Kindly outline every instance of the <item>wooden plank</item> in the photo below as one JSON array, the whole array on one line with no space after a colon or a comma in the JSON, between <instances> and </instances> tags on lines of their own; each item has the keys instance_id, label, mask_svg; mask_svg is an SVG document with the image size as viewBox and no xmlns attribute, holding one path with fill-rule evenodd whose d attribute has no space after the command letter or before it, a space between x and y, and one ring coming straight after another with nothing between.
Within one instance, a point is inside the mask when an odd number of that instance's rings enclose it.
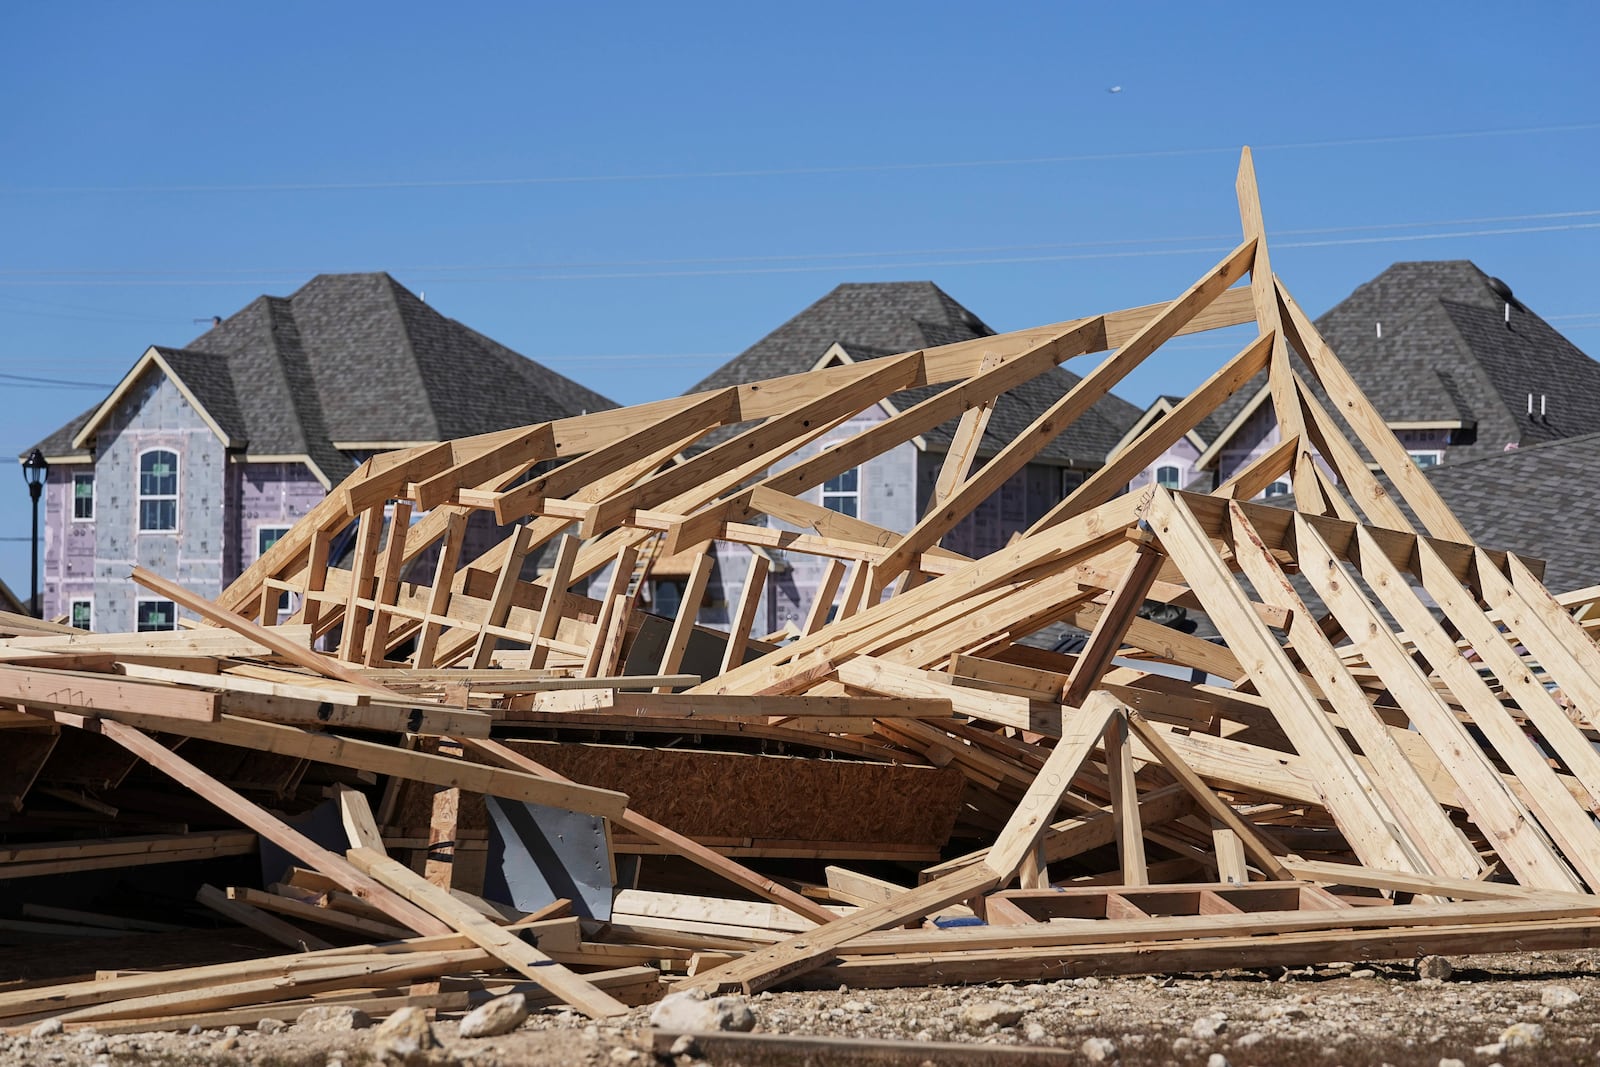
<instances>
[{"instance_id":1,"label":"wooden plank","mask_svg":"<svg viewBox=\"0 0 1600 1067\"><path fill-rule=\"evenodd\" d=\"M1127 711L1127 718L1130 726L1159 759L1162 767L1186 789L1204 811L1232 831L1252 858L1271 878L1282 879L1288 877L1277 857L1256 829L1246 824L1236 812L1213 793L1167 742L1165 734L1158 730L1136 711Z\"/></svg>"},{"instance_id":2,"label":"wooden plank","mask_svg":"<svg viewBox=\"0 0 1600 1067\"><path fill-rule=\"evenodd\" d=\"M1347 575L1333 551L1313 527L1297 517L1295 529L1302 575L1315 589L1348 634L1359 635L1355 642L1424 738L1461 787L1463 801L1478 827L1489 837L1500 857L1523 883L1565 891L1574 891L1579 883L1545 838L1531 812L1512 794L1455 715ZM1374 548L1362 557L1375 577L1384 574L1381 553ZM1405 611L1399 591L1391 584L1379 592ZM1433 625L1430 617L1425 628L1416 610L1407 614L1424 634ZM1400 581L1397 574L1388 574L1391 582ZM1451 641L1451 657L1459 657Z\"/></svg>"},{"instance_id":3,"label":"wooden plank","mask_svg":"<svg viewBox=\"0 0 1600 1067\"><path fill-rule=\"evenodd\" d=\"M384 524L385 505L381 502L363 512L361 517L343 621L338 658L347 662L354 660L356 651L361 648L367 625L367 616L358 606L358 601L371 596L380 541ZM270 594L263 593L263 599L270 599Z\"/></svg>"},{"instance_id":4,"label":"wooden plank","mask_svg":"<svg viewBox=\"0 0 1600 1067\"><path fill-rule=\"evenodd\" d=\"M1221 369L1125 448L1106 459L1107 463L1069 493L1030 527L1028 532L1033 533L1054 525L1062 519L1097 505L1123 491L1131 480L1191 431L1205 418L1267 366L1272 350L1272 337L1263 335L1250 342Z\"/></svg>"},{"instance_id":5,"label":"wooden plank","mask_svg":"<svg viewBox=\"0 0 1600 1067\"><path fill-rule=\"evenodd\" d=\"M291 898L244 887L230 887L228 891L229 900L262 910L287 916L304 922L318 924L373 940L391 940L405 937L407 931L392 924Z\"/></svg>"},{"instance_id":6,"label":"wooden plank","mask_svg":"<svg viewBox=\"0 0 1600 1067\"><path fill-rule=\"evenodd\" d=\"M659 669L660 675L674 674L680 667L696 622L709 580L716 565L716 558L708 544L694 560L668 639ZM671 686L658 687L657 692L669 691Z\"/></svg>"},{"instance_id":7,"label":"wooden plank","mask_svg":"<svg viewBox=\"0 0 1600 1067\"><path fill-rule=\"evenodd\" d=\"M839 1067L918 1067L929 1062L960 1067L1061 1067L1078 1062L1074 1053L1061 1049L970 1043L743 1033L703 1033L681 1034L675 1031L652 1030L655 1056L666 1060L682 1037L690 1038L696 1059L714 1065L741 1065L755 1063L794 1063L835 1065Z\"/></svg>"},{"instance_id":8,"label":"wooden plank","mask_svg":"<svg viewBox=\"0 0 1600 1067\"><path fill-rule=\"evenodd\" d=\"M316 870L339 881L351 893L378 908L405 927L423 934L446 933L449 927L403 899L336 856L134 728L109 720L100 721L98 731L224 812Z\"/></svg>"},{"instance_id":9,"label":"wooden plank","mask_svg":"<svg viewBox=\"0 0 1600 1067\"><path fill-rule=\"evenodd\" d=\"M512 598L520 577L523 564L533 545L533 532L528 524L519 524L513 531L491 595L486 605L485 627L499 627L504 625L512 605ZM496 644L486 628L479 631L470 660L471 667L480 669L489 666L489 658Z\"/></svg>"},{"instance_id":10,"label":"wooden plank","mask_svg":"<svg viewBox=\"0 0 1600 1067\"><path fill-rule=\"evenodd\" d=\"M836 559L829 559L813 593L813 598L806 617L800 629L801 636L815 633L826 623L833 608L833 604L846 570L846 565Z\"/></svg>"},{"instance_id":11,"label":"wooden plank","mask_svg":"<svg viewBox=\"0 0 1600 1067\"><path fill-rule=\"evenodd\" d=\"M536 640L531 650L529 668L541 668L546 661L549 650L548 642L556 637L566 601L573 569L581 542L570 535L562 535L557 544L556 555L549 575L545 580L545 589L534 634Z\"/></svg>"},{"instance_id":12,"label":"wooden plank","mask_svg":"<svg viewBox=\"0 0 1600 1067\"><path fill-rule=\"evenodd\" d=\"M1113 716L1106 728L1103 744L1108 771L1112 813L1117 825L1117 852L1122 884L1140 886L1150 884L1146 857L1132 747L1129 743L1129 726L1125 715Z\"/></svg>"},{"instance_id":13,"label":"wooden plank","mask_svg":"<svg viewBox=\"0 0 1600 1067\"><path fill-rule=\"evenodd\" d=\"M440 888L431 884L397 862L371 850L358 848L350 850L349 857L353 864L397 893L416 903L507 965L559 998L593 1018L604 1018L627 1013L627 1006L586 981L507 930L487 920Z\"/></svg>"},{"instance_id":14,"label":"wooden plank","mask_svg":"<svg viewBox=\"0 0 1600 1067\"><path fill-rule=\"evenodd\" d=\"M44 670L0 665L0 701L26 704L36 708L82 712L97 709L136 711L153 716L213 722L219 715L217 695L160 684L149 684L88 672Z\"/></svg>"},{"instance_id":15,"label":"wooden plank","mask_svg":"<svg viewBox=\"0 0 1600 1067\"><path fill-rule=\"evenodd\" d=\"M1474 540L1451 511L1340 362L1278 278L1274 280L1285 329L1343 419L1361 441L1426 528L1434 537L1471 545Z\"/></svg>"},{"instance_id":16,"label":"wooden plank","mask_svg":"<svg viewBox=\"0 0 1600 1067\"><path fill-rule=\"evenodd\" d=\"M1060 703L1073 706L1082 705L1108 668L1166 559L1153 545L1153 537L1141 531L1133 561L1112 592L1111 598L1089 636L1060 695Z\"/></svg>"},{"instance_id":17,"label":"wooden plank","mask_svg":"<svg viewBox=\"0 0 1600 1067\"><path fill-rule=\"evenodd\" d=\"M919 521L900 541L880 565L873 589L880 590L911 565L916 556L934 543L1020 469L1160 345L1174 336L1180 327L1242 276L1252 261L1255 241L1247 239L1129 340L1041 414L955 492L942 508Z\"/></svg>"},{"instance_id":18,"label":"wooden plank","mask_svg":"<svg viewBox=\"0 0 1600 1067\"><path fill-rule=\"evenodd\" d=\"M1229 503L1229 542L1236 560L1261 596L1289 608L1292 617L1286 636L1307 673L1317 678L1323 694L1339 712L1341 724L1349 731L1375 769L1372 780L1397 818L1406 826L1410 840L1427 856L1433 869L1467 878L1480 872L1483 866L1471 844L1432 798L1425 783L1397 743L1388 726L1373 707L1370 698L1335 651L1240 505Z\"/></svg>"},{"instance_id":19,"label":"wooden plank","mask_svg":"<svg viewBox=\"0 0 1600 1067\"><path fill-rule=\"evenodd\" d=\"M601 608L593 627L591 641L581 672L590 676L615 673L616 658L620 655L621 626L625 625L627 592L638 551L633 544L623 543L614 556L611 574L601 598Z\"/></svg>"},{"instance_id":20,"label":"wooden plank","mask_svg":"<svg viewBox=\"0 0 1600 1067\"><path fill-rule=\"evenodd\" d=\"M915 353L849 365L836 386L818 394L813 383L803 391L812 396L766 418L762 422L680 464L590 506L580 529L585 536L593 536L615 525L631 510L653 507L733 469L750 457L763 455L821 421L854 415L889 395L914 384L922 374L921 355ZM762 383L769 392L782 392L778 384Z\"/></svg>"},{"instance_id":21,"label":"wooden plank","mask_svg":"<svg viewBox=\"0 0 1600 1067\"><path fill-rule=\"evenodd\" d=\"M380 663L387 653L390 637L390 619L380 606L393 603L404 567L403 554L406 547L412 508L409 500L397 500L393 506L387 539L377 565L375 577L374 601L379 606L374 609L367 639L363 661L369 665ZM263 603L270 602L271 597L263 597Z\"/></svg>"},{"instance_id":22,"label":"wooden plank","mask_svg":"<svg viewBox=\"0 0 1600 1067\"><path fill-rule=\"evenodd\" d=\"M1414 572L1445 616L1536 727L1545 744L1568 766L1587 792L1591 807L1600 805L1600 755L1543 684L1536 679L1521 658L1506 644L1505 635L1485 614L1479 603L1456 578L1427 541L1419 541Z\"/></svg>"},{"instance_id":23,"label":"wooden plank","mask_svg":"<svg viewBox=\"0 0 1600 1067\"><path fill-rule=\"evenodd\" d=\"M953 711L950 698L943 696L772 696L758 698L694 694L625 693L612 690L585 690L536 696L534 709L541 711L606 711L622 716L660 716L677 717L712 716L766 720L775 717L820 718L908 718L931 719L949 718Z\"/></svg>"},{"instance_id":24,"label":"wooden plank","mask_svg":"<svg viewBox=\"0 0 1600 1067\"><path fill-rule=\"evenodd\" d=\"M1097 747L1106 729L1120 713L1117 703L1105 694L1093 694L1078 713L1067 712L1062 715L1061 738L1046 760L1015 812L982 861L1002 885L1016 875L1028 853L1038 846L1074 776Z\"/></svg>"},{"instance_id":25,"label":"wooden plank","mask_svg":"<svg viewBox=\"0 0 1600 1067\"><path fill-rule=\"evenodd\" d=\"M513 770L504 770L357 739L304 731L288 726L228 718L212 725L176 721L170 726L159 724L154 728L260 751L277 753L388 775L394 775L424 783L552 806L615 819L625 810L627 798L621 793L569 783L556 782Z\"/></svg>"},{"instance_id":26,"label":"wooden plank","mask_svg":"<svg viewBox=\"0 0 1600 1067\"><path fill-rule=\"evenodd\" d=\"M756 611L764 597L769 562L768 558L760 553L752 553L737 607L730 624L729 634L719 673L725 673L744 662L744 657Z\"/></svg>"},{"instance_id":27,"label":"wooden plank","mask_svg":"<svg viewBox=\"0 0 1600 1067\"><path fill-rule=\"evenodd\" d=\"M1317 701L1298 672L1284 659L1282 649L1249 607L1249 601L1211 545L1186 501L1164 490L1156 490L1148 515L1164 550L1179 567L1234 653L1250 665L1250 676L1267 700L1276 720L1315 775L1327 809L1366 863L1393 869L1426 870L1426 865L1392 811L1388 810L1342 740L1319 712Z\"/></svg>"},{"instance_id":28,"label":"wooden plank","mask_svg":"<svg viewBox=\"0 0 1600 1067\"><path fill-rule=\"evenodd\" d=\"M1366 530L1357 530L1358 565L1363 577L1434 670L1469 714L1474 724L1515 777L1540 825L1560 847L1562 856L1590 886L1600 886L1600 835L1589 812L1579 805L1555 774L1544 755L1479 676L1477 670L1461 656L1454 640L1443 630L1400 572L1374 544ZM1474 742L1452 714L1440 738L1429 741L1442 763L1462 745ZM1547 714L1537 700L1529 700L1546 722L1565 725L1559 732L1580 736L1563 714ZM1496 634L1490 642L1508 657L1516 658ZM1591 766L1595 759L1594 749L1586 743L1581 747ZM1420 543L1419 554L1433 555L1426 543ZM1476 613L1480 624L1494 630L1481 613ZM1504 781L1492 765L1487 769L1499 781ZM1450 589L1443 590L1444 597L1452 600ZM1464 797L1469 786L1461 782Z\"/></svg>"},{"instance_id":29,"label":"wooden plank","mask_svg":"<svg viewBox=\"0 0 1600 1067\"><path fill-rule=\"evenodd\" d=\"M737 959L680 983L677 989L699 989L711 992L732 988L753 994L819 967L842 946L862 934L907 922L992 889L1000 880L986 863L978 863L907 891L882 904L866 908L769 947L747 953Z\"/></svg>"},{"instance_id":30,"label":"wooden plank","mask_svg":"<svg viewBox=\"0 0 1600 1067\"><path fill-rule=\"evenodd\" d=\"M217 604L225 610L247 610L260 594L262 578L290 572L304 561L312 538L344 524L353 514L349 507L356 486L367 487L376 500L403 494L407 484L429 476L439 479L432 498L417 497L418 507L436 507L455 487L514 478L535 461L593 451L627 437L643 425L696 403L694 397L678 397L616 411L607 411L377 456L364 463L337 492L322 500L307 517L224 591ZM1052 362L1108 347L1119 347L1166 306L1151 305L923 350L920 385L940 384L970 377L985 354L1023 352L1053 344ZM799 374L739 389L740 419L762 418L793 405L797 384L806 396L836 387L854 367L839 367ZM1181 335L1229 326L1254 318L1247 291L1239 290L1224 293L1178 331ZM969 400L960 396L954 411L933 413L929 428L958 415ZM1044 367L1030 368L1021 378L1030 378ZM443 514L436 511L423 525ZM824 473L814 485L833 475ZM841 470L860 462L852 459Z\"/></svg>"},{"instance_id":31,"label":"wooden plank","mask_svg":"<svg viewBox=\"0 0 1600 1067\"><path fill-rule=\"evenodd\" d=\"M322 676L336 678L361 688L388 694L387 690L366 679L357 671L285 638L285 627L266 628L197 596L175 583L136 565L131 574L132 579L140 585L172 600L177 604L264 646L275 653Z\"/></svg>"},{"instance_id":32,"label":"wooden plank","mask_svg":"<svg viewBox=\"0 0 1600 1067\"><path fill-rule=\"evenodd\" d=\"M379 852L384 852L381 835L366 798L360 791L348 786L338 785L336 795L342 822L351 847L364 847Z\"/></svg>"},{"instance_id":33,"label":"wooden plank","mask_svg":"<svg viewBox=\"0 0 1600 1067\"><path fill-rule=\"evenodd\" d=\"M669 415L639 426L629 435L571 460L524 484L501 494L495 505L497 521L503 523L539 511L546 497L564 497L666 446L681 446L685 435L695 430L707 431L737 419L737 390L722 389L692 396L686 405Z\"/></svg>"},{"instance_id":34,"label":"wooden plank","mask_svg":"<svg viewBox=\"0 0 1600 1067\"><path fill-rule=\"evenodd\" d=\"M412 660L412 667L424 670L432 667L442 624L435 619L447 613L451 591L451 584L460 559L467 527L467 518L464 513L452 511L448 516L422 625L417 638L417 647Z\"/></svg>"},{"instance_id":35,"label":"wooden plank","mask_svg":"<svg viewBox=\"0 0 1600 1067\"><path fill-rule=\"evenodd\" d=\"M1281 439L1305 439L1305 429L1293 381L1293 374L1273 283L1270 260L1251 150L1247 145L1242 151L1236 179L1236 191L1243 237L1254 242L1250 287L1258 325L1263 335L1271 337L1272 349L1268 372L1268 384ZM1322 493L1315 483L1309 455L1303 450L1296 455L1293 484L1298 502L1322 501Z\"/></svg>"},{"instance_id":36,"label":"wooden plank","mask_svg":"<svg viewBox=\"0 0 1600 1067\"><path fill-rule=\"evenodd\" d=\"M289 948L304 952L332 948L331 944L278 917L267 913L245 902L231 899L212 885L202 885L195 898L198 902L237 924L253 930Z\"/></svg>"},{"instance_id":37,"label":"wooden plank","mask_svg":"<svg viewBox=\"0 0 1600 1067\"><path fill-rule=\"evenodd\" d=\"M1340 428L1300 376L1295 374L1296 388L1303 411L1309 417L1306 422L1307 433L1312 444L1337 473L1341 484L1372 523L1393 529L1414 532L1410 522L1388 492L1372 473ZM1332 499L1343 499L1335 492Z\"/></svg>"}]
</instances>

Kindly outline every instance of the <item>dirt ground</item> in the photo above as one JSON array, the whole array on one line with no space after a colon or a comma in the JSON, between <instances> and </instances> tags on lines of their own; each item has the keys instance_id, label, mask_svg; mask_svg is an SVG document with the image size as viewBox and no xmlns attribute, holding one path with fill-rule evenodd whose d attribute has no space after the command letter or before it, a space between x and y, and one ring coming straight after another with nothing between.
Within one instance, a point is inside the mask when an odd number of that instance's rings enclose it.
<instances>
[{"instance_id":1,"label":"dirt ground","mask_svg":"<svg viewBox=\"0 0 1600 1067\"><path fill-rule=\"evenodd\" d=\"M764 993L748 999L761 1033L1037 1046L1066 1050L1074 1063L1171 1064L1230 1065L1442 1065L1594 1063L1600 1050L1600 956L1594 953L1532 953L1523 955L1456 958L1450 979L1420 978L1412 964L1369 965L1331 964L1293 971L1231 972L951 988ZM276 1067L373 1064L371 1030L311 1034L293 1026L270 1036L249 1029L180 1034L101 1035L83 1031L44 1037L0 1037L0 1067L149 1064L249 1064ZM517 1032L497 1038L461 1039L448 1019L436 1024L447 1060L476 1067L531 1064L642 1065L653 1063L648 1006L599 1025L571 1011L538 1011ZM679 1067L701 1061L681 1055Z\"/></svg>"}]
</instances>

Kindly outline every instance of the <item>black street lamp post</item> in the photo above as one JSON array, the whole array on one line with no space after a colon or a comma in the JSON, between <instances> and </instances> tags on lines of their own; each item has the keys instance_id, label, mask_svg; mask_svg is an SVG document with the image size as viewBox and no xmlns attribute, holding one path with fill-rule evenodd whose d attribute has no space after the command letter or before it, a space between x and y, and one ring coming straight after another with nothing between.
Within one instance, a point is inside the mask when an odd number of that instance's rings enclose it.
<instances>
[{"instance_id":1,"label":"black street lamp post","mask_svg":"<svg viewBox=\"0 0 1600 1067\"><path fill-rule=\"evenodd\" d=\"M32 504L30 591L30 608L39 618L43 615L38 586L39 562L39 503L49 466L41 452L36 447L26 458L22 464L24 478L28 486Z\"/></svg>"}]
</instances>

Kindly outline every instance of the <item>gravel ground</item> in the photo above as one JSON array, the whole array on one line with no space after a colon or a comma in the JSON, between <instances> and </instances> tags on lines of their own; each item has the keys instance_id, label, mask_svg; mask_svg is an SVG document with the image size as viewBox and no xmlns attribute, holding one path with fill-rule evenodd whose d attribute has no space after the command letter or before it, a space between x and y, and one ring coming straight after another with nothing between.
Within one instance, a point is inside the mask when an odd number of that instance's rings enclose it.
<instances>
[{"instance_id":1,"label":"gravel ground","mask_svg":"<svg viewBox=\"0 0 1600 1067\"><path fill-rule=\"evenodd\" d=\"M1459 958L1449 979L1419 978L1415 966L1331 964L1303 970L1105 979L1083 978L1046 984L829 992L764 993L748 999L760 1033L1031 1045L1070 1050L1074 1062L1165 1065L1376 1064L1482 1067L1488 1065L1594 1063L1600 1048L1600 963L1594 953L1532 953L1527 955ZM313 1032L293 1025L276 1034L241 1031L103 1036L91 1032L0 1038L0 1067L150 1064L253 1064L298 1067L374 1064L372 1031ZM429 1063L474 1065L559 1064L616 1065L652 1063L648 1007L600 1025L570 1011L536 1012L518 1031L495 1038L461 1039L452 1020L435 1026L443 1046ZM679 1067L697 1062L682 1055Z\"/></svg>"}]
</instances>

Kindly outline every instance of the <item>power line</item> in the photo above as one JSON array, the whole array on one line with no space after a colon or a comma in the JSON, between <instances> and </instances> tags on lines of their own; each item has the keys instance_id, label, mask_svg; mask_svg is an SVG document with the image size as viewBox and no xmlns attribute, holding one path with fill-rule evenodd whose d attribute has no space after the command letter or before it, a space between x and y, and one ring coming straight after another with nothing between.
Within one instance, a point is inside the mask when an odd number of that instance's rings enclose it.
<instances>
[{"instance_id":1,"label":"power line","mask_svg":"<svg viewBox=\"0 0 1600 1067\"><path fill-rule=\"evenodd\" d=\"M556 185L781 177L1100 162L1238 153L1238 145L1112 152L1060 156L854 164L813 167L759 168L678 172L410 180L370 182L306 182L136 186L16 187L4 190L11 193L132 194L244 192L357 191ZM1579 132L1600 129L1600 122L1439 132L1257 145L1253 152L1353 147L1549 133Z\"/></svg>"},{"instance_id":2,"label":"power line","mask_svg":"<svg viewBox=\"0 0 1600 1067\"><path fill-rule=\"evenodd\" d=\"M88 382L0 373L0 380L36 386L71 387L102 389L108 389L112 387L102 383L92 383Z\"/></svg>"},{"instance_id":3,"label":"power line","mask_svg":"<svg viewBox=\"0 0 1600 1067\"><path fill-rule=\"evenodd\" d=\"M1108 240L889 250L712 257L695 257L518 264L464 264L400 266L389 269L409 274L487 272L513 270L574 270L616 267L752 263L930 255L954 255L1075 248L1105 248L1149 244L1171 244L1229 240L1230 234L1212 234L1176 237L1121 238ZM1581 218L1600 216L1600 209L1578 210L1437 220L1358 224L1346 226L1273 230L1274 237L1305 236L1387 230ZM0 267L0 276L151 277L189 272L163 269L66 269L40 270ZM325 268L260 267L207 270L211 274L251 274L258 275L327 273ZM74 305L52 303L48 306L70 307ZM1 295L0 299L23 300Z\"/></svg>"},{"instance_id":4,"label":"power line","mask_svg":"<svg viewBox=\"0 0 1600 1067\"><path fill-rule=\"evenodd\" d=\"M717 276L745 276L846 271L895 270L929 267L962 267L1226 253L1234 246L1220 245L1045 255L865 263L829 263L809 265L682 270L502 274L462 281L477 283L678 278ZM1273 248L1290 249L1364 245L1600 229L1600 222L1517 227L1504 227L1423 234L1405 234L1308 241L1274 242ZM0 286L23 287L159 287L163 286L208 287L279 284L280 278L190 279L171 278L25 279L0 277Z\"/></svg>"}]
</instances>

